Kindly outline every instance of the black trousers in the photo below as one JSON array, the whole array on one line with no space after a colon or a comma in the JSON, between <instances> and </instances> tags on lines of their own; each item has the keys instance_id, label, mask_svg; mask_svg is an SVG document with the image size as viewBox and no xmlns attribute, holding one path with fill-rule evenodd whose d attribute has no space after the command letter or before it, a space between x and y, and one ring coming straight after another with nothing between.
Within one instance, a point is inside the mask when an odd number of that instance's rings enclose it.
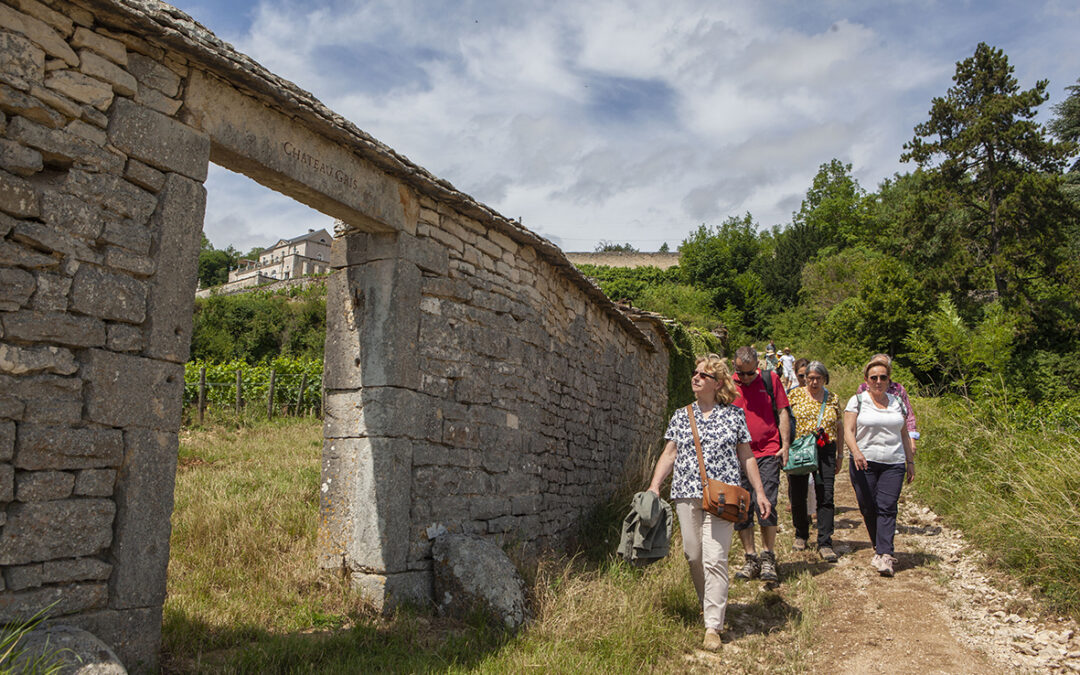
<instances>
[{"instance_id":1,"label":"black trousers","mask_svg":"<svg viewBox=\"0 0 1080 675\"><path fill-rule=\"evenodd\" d=\"M819 470L813 473L817 510L818 547L832 547L832 538L835 514L834 493L836 466L836 441L832 440L818 451ZM809 539L809 529L810 521L807 509L807 499L810 474L799 476L788 475L789 497L791 501L791 509L796 538Z\"/></svg>"}]
</instances>

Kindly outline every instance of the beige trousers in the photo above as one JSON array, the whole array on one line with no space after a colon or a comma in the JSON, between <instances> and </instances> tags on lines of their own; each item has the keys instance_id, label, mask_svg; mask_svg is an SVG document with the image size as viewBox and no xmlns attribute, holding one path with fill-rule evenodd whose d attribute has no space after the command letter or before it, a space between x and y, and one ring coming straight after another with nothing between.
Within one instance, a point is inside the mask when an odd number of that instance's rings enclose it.
<instances>
[{"instance_id":1,"label":"beige trousers","mask_svg":"<svg viewBox=\"0 0 1080 675\"><path fill-rule=\"evenodd\" d=\"M673 500L680 525L685 556L688 562L693 582L703 609L705 627L722 633L724 622L729 588L728 558L734 527L734 523L713 516L701 509L701 498Z\"/></svg>"}]
</instances>

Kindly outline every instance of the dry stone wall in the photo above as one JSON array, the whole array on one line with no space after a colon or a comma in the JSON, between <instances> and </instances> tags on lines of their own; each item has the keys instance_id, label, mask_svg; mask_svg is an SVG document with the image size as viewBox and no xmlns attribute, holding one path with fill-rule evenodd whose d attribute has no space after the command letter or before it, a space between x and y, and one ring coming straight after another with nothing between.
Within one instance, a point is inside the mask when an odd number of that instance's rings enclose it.
<instances>
[{"instance_id":1,"label":"dry stone wall","mask_svg":"<svg viewBox=\"0 0 1080 675\"><path fill-rule=\"evenodd\" d=\"M215 161L339 219L328 286L327 397L318 564L347 572L379 604L431 597L430 535L444 528L537 547L559 544L582 512L604 498L629 455L660 440L668 361L663 328L626 316L577 271L558 248L416 166L220 40L178 10L153 0L0 0L0 621L25 618L53 604L51 615L102 638L133 671L157 669L185 361L188 355L208 162Z\"/></svg>"}]
</instances>

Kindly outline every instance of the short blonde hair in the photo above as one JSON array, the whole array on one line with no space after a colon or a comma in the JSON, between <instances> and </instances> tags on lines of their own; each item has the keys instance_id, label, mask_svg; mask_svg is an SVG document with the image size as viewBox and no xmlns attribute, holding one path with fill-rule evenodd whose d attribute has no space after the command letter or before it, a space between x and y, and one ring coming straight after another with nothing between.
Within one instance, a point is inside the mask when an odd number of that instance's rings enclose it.
<instances>
[{"instance_id":1,"label":"short blonde hair","mask_svg":"<svg viewBox=\"0 0 1080 675\"><path fill-rule=\"evenodd\" d=\"M891 360L888 356L881 354L873 356L863 369L864 379L868 378L869 370L873 367L881 366L886 368L886 374L891 378Z\"/></svg>"},{"instance_id":2,"label":"short blonde hair","mask_svg":"<svg viewBox=\"0 0 1080 675\"><path fill-rule=\"evenodd\" d=\"M712 353L697 357L694 369L717 377L718 387L716 393L716 402L723 404L731 404L738 396L738 391L730 376L725 360L717 354Z\"/></svg>"}]
</instances>

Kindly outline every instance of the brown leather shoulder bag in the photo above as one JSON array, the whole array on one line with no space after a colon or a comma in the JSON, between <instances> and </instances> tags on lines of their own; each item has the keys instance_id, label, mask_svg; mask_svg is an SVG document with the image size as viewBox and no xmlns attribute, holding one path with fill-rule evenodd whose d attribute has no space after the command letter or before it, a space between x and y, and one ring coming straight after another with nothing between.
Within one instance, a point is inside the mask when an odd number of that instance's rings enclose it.
<instances>
[{"instance_id":1,"label":"brown leather shoulder bag","mask_svg":"<svg viewBox=\"0 0 1080 675\"><path fill-rule=\"evenodd\" d=\"M743 522L748 518L750 505L750 493L740 486L728 484L720 481L711 479L707 477L700 438L697 427L692 404L686 407L694 440L703 490L702 507L705 511L713 515L732 522Z\"/></svg>"}]
</instances>

